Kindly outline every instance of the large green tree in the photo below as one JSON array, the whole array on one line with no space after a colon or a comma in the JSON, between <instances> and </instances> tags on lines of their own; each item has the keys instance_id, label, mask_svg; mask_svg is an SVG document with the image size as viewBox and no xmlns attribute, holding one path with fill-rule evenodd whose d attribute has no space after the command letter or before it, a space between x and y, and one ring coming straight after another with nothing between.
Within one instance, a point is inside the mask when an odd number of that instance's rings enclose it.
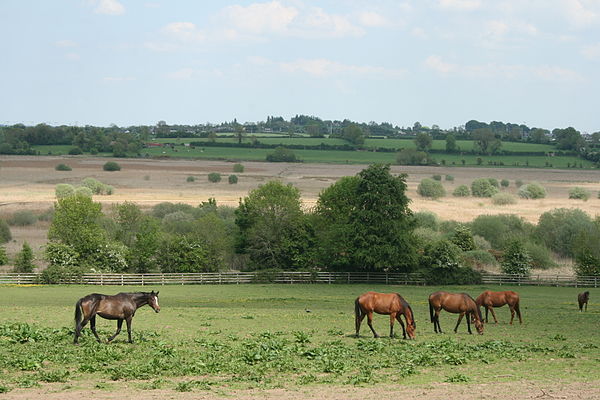
<instances>
[{"instance_id":1,"label":"large green tree","mask_svg":"<svg viewBox=\"0 0 600 400\"><path fill-rule=\"evenodd\" d=\"M480 154L490 155L496 153L500 149L501 145L501 141L494 134L490 128L483 128L474 130L472 135L474 142L474 151Z\"/></svg>"},{"instance_id":2,"label":"large green tree","mask_svg":"<svg viewBox=\"0 0 600 400\"><path fill-rule=\"evenodd\" d=\"M421 151L425 151L430 150L432 146L433 140L430 134L426 132L418 132L414 140L417 150Z\"/></svg>"},{"instance_id":3,"label":"large green tree","mask_svg":"<svg viewBox=\"0 0 600 400\"><path fill-rule=\"evenodd\" d=\"M325 265L336 269L348 269L374 271L409 271L417 265L418 260L413 232L414 222L411 210L407 207L410 201L406 195L406 175L392 176L389 165L376 164L364 169L357 176L343 179L321 193L315 213L321 218L318 231L319 238L318 242L320 258L329 264Z\"/></svg>"}]
</instances>

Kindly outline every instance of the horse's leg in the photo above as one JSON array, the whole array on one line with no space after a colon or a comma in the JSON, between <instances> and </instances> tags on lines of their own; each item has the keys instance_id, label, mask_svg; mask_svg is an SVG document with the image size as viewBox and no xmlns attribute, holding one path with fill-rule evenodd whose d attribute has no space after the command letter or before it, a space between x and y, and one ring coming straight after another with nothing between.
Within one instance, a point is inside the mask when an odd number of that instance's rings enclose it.
<instances>
[{"instance_id":1,"label":"horse's leg","mask_svg":"<svg viewBox=\"0 0 600 400\"><path fill-rule=\"evenodd\" d=\"M492 307L491 305L490 310L494 319L494 321L497 325L498 321L499 320L497 320L493 306Z\"/></svg>"},{"instance_id":2,"label":"horse's leg","mask_svg":"<svg viewBox=\"0 0 600 400\"><path fill-rule=\"evenodd\" d=\"M439 318L440 310L436 310L434 316L434 323L435 333L443 333L439 322Z\"/></svg>"},{"instance_id":3,"label":"horse's leg","mask_svg":"<svg viewBox=\"0 0 600 400\"><path fill-rule=\"evenodd\" d=\"M391 313L390 316L390 338L392 338L394 337L393 330L394 323L397 314L393 313Z\"/></svg>"},{"instance_id":4,"label":"horse's leg","mask_svg":"<svg viewBox=\"0 0 600 400\"><path fill-rule=\"evenodd\" d=\"M129 343L133 343L131 335L131 330L132 316L128 316L127 318L126 316L126 320L128 335L128 341Z\"/></svg>"},{"instance_id":5,"label":"horse's leg","mask_svg":"<svg viewBox=\"0 0 600 400\"><path fill-rule=\"evenodd\" d=\"M92 331L98 342L101 343L101 340L96 330L96 315L95 315L90 318L90 328Z\"/></svg>"},{"instance_id":6,"label":"horse's leg","mask_svg":"<svg viewBox=\"0 0 600 400\"><path fill-rule=\"evenodd\" d=\"M457 330L460 324L462 319L465 314L466 313L462 312L459 315L459 317L457 323L455 327L454 332L457 333Z\"/></svg>"},{"instance_id":7,"label":"horse's leg","mask_svg":"<svg viewBox=\"0 0 600 400\"><path fill-rule=\"evenodd\" d=\"M469 334L473 334L472 333L470 325L471 322L468 313L466 316L466 320Z\"/></svg>"},{"instance_id":8,"label":"horse's leg","mask_svg":"<svg viewBox=\"0 0 600 400\"><path fill-rule=\"evenodd\" d=\"M364 313L360 314L362 315L356 317L356 337L359 337L359 333L362 322L366 316L366 314Z\"/></svg>"},{"instance_id":9,"label":"horse's leg","mask_svg":"<svg viewBox=\"0 0 600 400\"><path fill-rule=\"evenodd\" d=\"M508 324L512 325L513 323L514 318L515 314L515 311L514 306L510 305L509 304L509 308L511 313L511 316L510 323Z\"/></svg>"},{"instance_id":10,"label":"horse's leg","mask_svg":"<svg viewBox=\"0 0 600 400\"><path fill-rule=\"evenodd\" d=\"M406 339L406 330L400 314L398 314L397 313L396 318L398 322L402 328L403 332L403 338ZM405 317L406 319L406 316ZM408 325L408 322L407 323Z\"/></svg>"},{"instance_id":11,"label":"horse's leg","mask_svg":"<svg viewBox=\"0 0 600 400\"><path fill-rule=\"evenodd\" d=\"M488 323L488 318L489 310L487 304L485 307L485 323Z\"/></svg>"},{"instance_id":12,"label":"horse's leg","mask_svg":"<svg viewBox=\"0 0 600 400\"><path fill-rule=\"evenodd\" d=\"M372 312L368 312L367 315L368 322L368 326L369 326L371 330L374 335L375 338L378 338L379 336L374 329L372 324L373 314Z\"/></svg>"},{"instance_id":13,"label":"horse's leg","mask_svg":"<svg viewBox=\"0 0 600 400\"><path fill-rule=\"evenodd\" d=\"M585 310L587 313L587 309L588 303L586 300L585 305Z\"/></svg>"},{"instance_id":14,"label":"horse's leg","mask_svg":"<svg viewBox=\"0 0 600 400\"><path fill-rule=\"evenodd\" d=\"M123 321L123 319L118 319L117 322L117 329L114 335L113 335L108 338L108 342L110 343L111 341L115 339L115 338L120 332L122 327Z\"/></svg>"}]
</instances>

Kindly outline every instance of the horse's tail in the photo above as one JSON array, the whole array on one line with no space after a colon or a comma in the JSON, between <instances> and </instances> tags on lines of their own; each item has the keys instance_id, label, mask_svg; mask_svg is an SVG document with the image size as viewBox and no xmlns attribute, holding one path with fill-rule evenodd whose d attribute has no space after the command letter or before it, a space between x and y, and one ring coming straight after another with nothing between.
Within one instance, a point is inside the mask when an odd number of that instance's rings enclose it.
<instances>
[{"instance_id":1,"label":"horse's tail","mask_svg":"<svg viewBox=\"0 0 600 400\"><path fill-rule=\"evenodd\" d=\"M356 332L358 333L360 327L361 315L361 309L359 301L359 297L357 297L355 301L355 322Z\"/></svg>"},{"instance_id":2,"label":"horse's tail","mask_svg":"<svg viewBox=\"0 0 600 400\"><path fill-rule=\"evenodd\" d=\"M514 307L520 322L522 323L522 319L520 309L519 302L520 304L520 300L518 297Z\"/></svg>"},{"instance_id":3,"label":"horse's tail","mask_svg":"<svg viewBox=\"0 0 600 400\"><path fill-rule=\"evenodd\" d=\"M79 299L75 306L74 322L75 320L75 327L76 331L80 326L83 318L82 305L81 307L82 299Z\"/></svg>"}]
</instances>

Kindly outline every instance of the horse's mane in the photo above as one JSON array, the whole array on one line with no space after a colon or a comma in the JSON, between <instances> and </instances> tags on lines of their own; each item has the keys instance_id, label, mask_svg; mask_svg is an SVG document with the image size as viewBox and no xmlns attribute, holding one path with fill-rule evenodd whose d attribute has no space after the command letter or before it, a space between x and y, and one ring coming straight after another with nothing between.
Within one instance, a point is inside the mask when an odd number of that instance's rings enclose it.
<instances>
[{"instance_id":1,"label":"horse's mane","mask_svg":"<svg viewBox=\"0 0 600 400\"><path fill-rule=\"evenodd\" d=\"M411 313L411 317L413 322L413 326L416 328L416 322L414 317L414 313L411 307L406 301L400 294L396 293L396 294L400 301L403 307L407 308Z\"/></svg>"},{"instance_id":2,"label":"horse's mane","mask_svg":"<svg viewBox=\"0 0 600 400\"><path fill-rule=\"evenodd\" d=\"M483 317L482 316L480 307L478 306L476 301L472 298L472 296L467 293L462 293L462 295L467 297L472 300L475 305L475 308L477 313L480 320L483 321Z\"/></svg>"}]
</instances>

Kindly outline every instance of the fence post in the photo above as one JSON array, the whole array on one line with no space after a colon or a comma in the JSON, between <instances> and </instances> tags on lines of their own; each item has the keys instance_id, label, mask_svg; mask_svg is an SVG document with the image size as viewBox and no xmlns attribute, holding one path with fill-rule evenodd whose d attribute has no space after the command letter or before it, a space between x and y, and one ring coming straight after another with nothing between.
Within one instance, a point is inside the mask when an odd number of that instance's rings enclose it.
<instances>
[{"instance_id":1,"label":"fence post","mask_svg":"<svg viewBox=\"0 0 600 400\"><path fill-rule=\"evenodd\" d=\"M141 285L144 286L144 274L141 274Z\"/></svg>"},{"instance_id":2,"label":"fence post","mask_svg":"<svg viewBox=\"0 0 600 400\"><path fill-rule=\"evenodd\" d=\"M350 274L348 271L347 276L347 283L350 284Z\"/></svg>"},{"instance_id":3,"label":"fence post","mask_svg":"<svg viewBox=\"0 0 600 400\"><path fill-rule=\"evenodd\" d=\"M388 272L385 273L386 285L389 284L388 273Z\"/></svg>"}]
</instances>

